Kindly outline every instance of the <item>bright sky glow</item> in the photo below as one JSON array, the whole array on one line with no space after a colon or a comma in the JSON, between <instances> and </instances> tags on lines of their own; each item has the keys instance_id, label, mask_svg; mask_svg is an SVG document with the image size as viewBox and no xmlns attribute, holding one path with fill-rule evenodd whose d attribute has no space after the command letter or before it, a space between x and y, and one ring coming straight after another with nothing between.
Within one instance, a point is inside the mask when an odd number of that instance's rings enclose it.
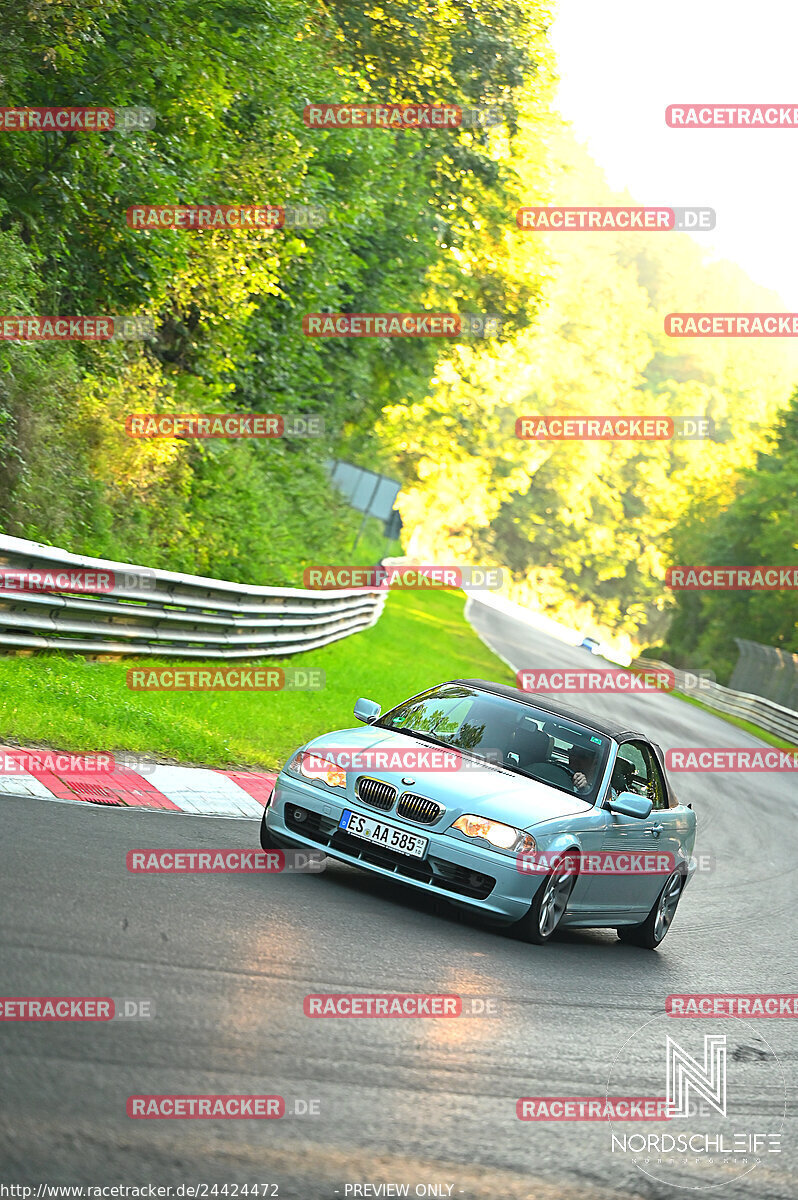
<instances>
[{"instance_id":1,"label":"bright sky glow","mask_svg":"<svg viewBox=\"0 0 798 1200\"><path fill-rule=\"evenodd\" d=\"M637 203L648 205L705 205L716 209L717 229L696 236L708 249L739 264L757 283L777 291L788 309L798 312L798 129L669 129L664 122L666 105L679 102L798 104L796 49L798 45L798 6L779 0L761 0L755 5L739 0L672 0L665 6L646 0L561 0L552 35L561 77L559 107L616 189L627 188Z\"/></svg>"}]
</instances>

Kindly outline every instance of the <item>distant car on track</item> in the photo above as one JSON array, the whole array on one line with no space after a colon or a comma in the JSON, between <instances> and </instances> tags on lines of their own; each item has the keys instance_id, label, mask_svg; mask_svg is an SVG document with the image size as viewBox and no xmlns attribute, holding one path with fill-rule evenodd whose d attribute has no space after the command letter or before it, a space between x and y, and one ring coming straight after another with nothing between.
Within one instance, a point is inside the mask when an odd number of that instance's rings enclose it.
<instances>
[{"instance_id":1,"label":"distant car on track","mask_svg":"<svg viewBox=\"0 0 798 1200\"><path fill-rule=\"evenodd\" d=\"M463 679L444 683L409 699L382 715L378 703L359 698L353 713L366 726L320 736L297 750L280 772L264 813L260 835L263 848L320 848L333 858L436 895L510 926L528 942L546 943L558 927L612 927L623 941L654 949L668 931L684 888L694 869L695 813L677 801L665 773L661 750L641 733L564 708L543 697L485 681ZM422 764L432 749L449 769L430 769ZM392 769L369 767L380 760Z\"/></svg>"},{"instance_id":2,"label":"distant car on track","mask_svg":"<svg viewBox=\"0 0 798 1200\"><path fill-rule=\"evenodd\" d=\"M589 636L584 636L582 640L579 644L579 648L583 648L588 650L594 654L599 654L601 650L601 645L599 641Z\"/></svg>"}]
</instances>

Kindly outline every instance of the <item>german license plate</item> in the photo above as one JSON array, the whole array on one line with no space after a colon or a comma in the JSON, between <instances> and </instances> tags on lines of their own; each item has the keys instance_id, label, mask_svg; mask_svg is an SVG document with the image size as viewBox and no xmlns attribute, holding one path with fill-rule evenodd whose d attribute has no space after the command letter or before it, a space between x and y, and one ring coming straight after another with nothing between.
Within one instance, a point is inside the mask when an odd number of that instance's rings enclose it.
<instances>
[{"instance_id":1,"label":"german license plate","mask_svg":"<svg viewBox=\"0 0 798 1200\"><path fill-rule=\"evenodd\" d=\"M394 826L345 809L339 824L339 828L354 836L380 845L397 853L419 858L424 856L428 843L428 839Z\"/></svg>"}]
</instances>

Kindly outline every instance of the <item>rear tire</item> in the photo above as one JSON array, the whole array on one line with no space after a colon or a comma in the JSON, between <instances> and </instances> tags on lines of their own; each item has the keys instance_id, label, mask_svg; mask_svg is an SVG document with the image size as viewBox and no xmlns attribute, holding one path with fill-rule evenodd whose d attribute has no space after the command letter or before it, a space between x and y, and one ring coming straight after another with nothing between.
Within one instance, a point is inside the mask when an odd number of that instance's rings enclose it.
<instances>
[{"instance_id":1,"label":"rear tire","mask_svg":"<svg viewBox=\"0 0 798 1200\"><path fill-rule=\"evenodd\" d=\"M668 878L646 919L639 924L617 927L616 931L620 940L625 943L648 949L656 949L665 937L675 915L684 885L684 879L680 871L674 871Z\"/></svg>"},{"instance_id":2,"label":"rear tire","mask_svg":"<svg viewBox=\"0 0 798 1200\"><path fill-rule=\"evenodd\" d=\"M575 854L567 853L550 871L534 897L528 913L513 927L517 935L523 940L532 944L541 945L548 942L558 927L564 915L577 878L578 866Z\"/></svg>"}]
</instances>

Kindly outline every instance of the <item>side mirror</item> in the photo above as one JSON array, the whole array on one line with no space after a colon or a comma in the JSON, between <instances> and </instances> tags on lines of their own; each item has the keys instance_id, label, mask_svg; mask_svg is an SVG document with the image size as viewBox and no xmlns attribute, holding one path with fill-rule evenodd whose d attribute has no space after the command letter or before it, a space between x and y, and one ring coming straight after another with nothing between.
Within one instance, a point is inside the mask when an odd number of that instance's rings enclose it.
<instances>
[{"instance_id":1,"label":"side mirror","mask_svg":"<svg viewBox=\"0 0 798 1200\"><path fill-rule=\"evenodd\" d=\"M615 799L610 801L609 805L610 811L633 818L644 819L650 815L653 806L651 799L628 791L623 791Z\"/></svg>"},{"instance_id":2,"label":"side mirror","mask_svg":"<svg viewBox=\"0 0 798 1200\"><path fill-rule=\"evenodd\" d=\"M356 702L354 708L354 714L355 718L362 722L370 724L377 720L381 713L381 706L375 702L369 699L360 697Z\"/></svg>"}]
</instances>

